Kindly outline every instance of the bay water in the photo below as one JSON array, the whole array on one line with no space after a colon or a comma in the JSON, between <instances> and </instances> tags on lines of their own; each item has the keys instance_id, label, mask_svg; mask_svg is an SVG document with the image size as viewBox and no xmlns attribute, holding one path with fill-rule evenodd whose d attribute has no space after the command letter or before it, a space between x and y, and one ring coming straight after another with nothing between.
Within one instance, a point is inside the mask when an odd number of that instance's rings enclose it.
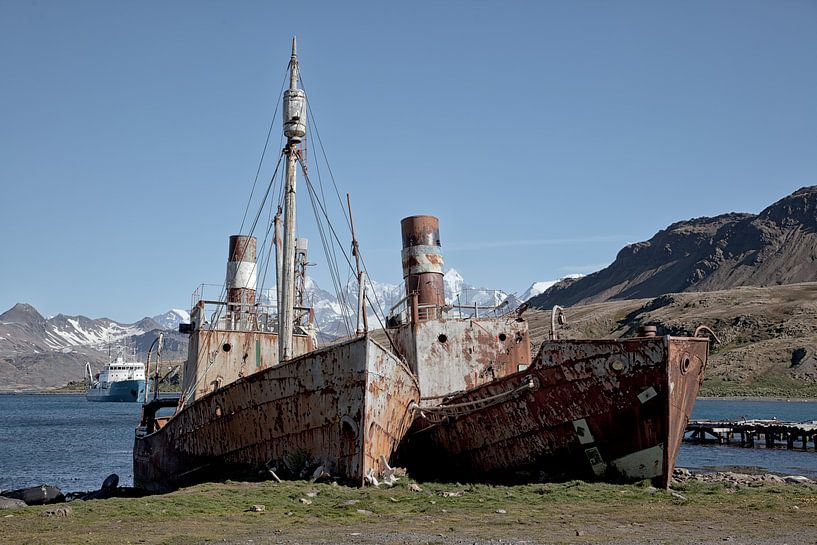
<instances>
[{"instance_id":1,"label":"bay water","mask_svg":"<svg viewBox=\"0 0 817 545\"><path fill-rule=\"evenodd\" d=\"M109 474L117 473L123 486L133 485L132 452L134 430L139 420L140 403L88 403L83 395L61 394L0 394L0 490L47 484L57 486L66 492L97 490ZM802 475L817 479L817 452L755 449L708 445L704 446L684 443L676 465L695 470L742 469ZM693 419L774 418L789 421L817 420L817 402L803 402L701 399L696 404Z\"/></svg>"}]
</instances>

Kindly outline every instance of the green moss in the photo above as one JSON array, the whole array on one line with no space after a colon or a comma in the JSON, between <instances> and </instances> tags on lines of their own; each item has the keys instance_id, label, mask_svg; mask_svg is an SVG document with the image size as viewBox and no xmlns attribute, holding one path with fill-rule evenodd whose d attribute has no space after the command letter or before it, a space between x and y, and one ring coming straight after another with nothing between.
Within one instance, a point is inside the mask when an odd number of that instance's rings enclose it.
<instances>
[{"instance_id":1,"label":"green moss","mask_svg":"<svg viewBox=\"0 0 817 545\"><path fill-rule=\"evenodd\" d=\"M205 484L160 496L71 503L74 512L69 518L41 517L42 508L32 507L14 512L11 518L0 518L0 530L10 543L194 543L224 539L234 542L278 532L304 537L305 541L348 534L353 529L368 528L374 531L440 533L466 531L484 538L508 536L516 531L552 538L554 530L565 526L560 522L579 516L596 524L649 524L650 520L666 521L676 516L704 518L708 516L731 518L747 511L785 513L796 503L802 516L817 516L817 487L798 485L781 485L739 489L723 485L691 482L675 487L688 499L680 501L664 491L650 487L648 481L629 486L577 481L509 487L505 486L420 483L422 492L409 491L404 478L397 487L359 489L302 482ZM264 513L248 512L250 505L265 505Z\"/></svg>"}]
</instances>

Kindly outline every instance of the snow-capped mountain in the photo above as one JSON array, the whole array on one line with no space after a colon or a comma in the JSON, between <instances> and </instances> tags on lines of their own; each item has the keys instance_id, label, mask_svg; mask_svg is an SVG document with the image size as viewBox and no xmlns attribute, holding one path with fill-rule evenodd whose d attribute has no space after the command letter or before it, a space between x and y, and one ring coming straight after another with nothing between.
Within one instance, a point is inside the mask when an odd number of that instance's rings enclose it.
<instances>
[{"instance_id":1,"label":"snow-capped mountain","mask_svg":"<svg viewBox=\"0 0 817 545\"><path fill-rule=\"evenodd\" d=\"M44 340L47 346L51 348L62 348L72 346L88 346L99 348L111 343L116 342L124 338L145 333L152 324L140 322L133 324L121 324L107 318L91 319L84 316L68 316L60 314L46 320L46 332Z\"/></svg>"},{"instance_id":2,"label":"snow-capped mountain","mask_svg":"<svg viewBox=\"0 0 817 545\"><path fill-rule=\"evenodd\" d=\"M519 297L523 302L542 293L558 282L559 281L553 280L555 281L541 281L535 282Z\"/></svg>"},{"instance_id":3,"label":"snow-capped mountain","mask_svg":"<svg viewBox=\"0 0 817 545\"><path fill-rule=\"evenodd\" d=\"M553 286L566 279L576 279L585 276L581 274L571 274L563 277L558 280L548 281L542 281L534 282L519 298L523 303L534 297L543 293Z\"/></svg>"},{"instance_id":4,"label":"snow-capped mountain","mask_svg":"<svg viewBox=\"0 0 817 545\"><path fill-rule=\"evenodd\" d=\"M482 308L492 308L497 306L506 300L509 294L504 291L474 286L465 282L460 273L455 269L452 268L444 273L444 284L446 303L453 305L468 306L477 305Z\"/></svg>"},{"instance_id":5,"label":"snow-capped mountain","mask_svg":"<svg viewBox=\"0 0 817 545\"><path fill-rule=\"evenodd\" d=\"M188 311L181 309L172 309L162 314L151 317L153 321L154 321L165 329L176 330L178 327L179 323L188 323L190 320L190 315Z\"/></svg>"},{"instance_id":6,"label":"snow-capped mountain","mask_svg":"<svg viewBox=\"0 0 817 545\"><path fill-rule=\"evenodd\" d=\"M351 334L355 329L358 291L356 279L352 278L341 290L340 298L334 294L321 288L313 279L308 277L306 287L306 303L314 309L316 323L319 331L328 336L339 336ZM507 299L512 309L520 303L517 297L510 296L504 291L479 287L468 284L457 270L451 268L444 275L444 286L446 303L471 307L476 303L481 309L492 308L497 306ZM367 283L367 311L370 327L374 329L382 327L378 318L388 314L390 309L405 296L403 284L382 283L368 278ZM261 299L264 304L276 305L275 288L264 290Z\"/></svg>"},{"instance_id":7,"label":"snow-capped mountain","mask_svg":"<svg viewBox=\"0 0 817 545\"><path fill-rule=\"evenodd\" d=\"M104 351L112 344L122 344L166 328L152 318L146 318L131 324L123 324L107 318L92 319L82 315L72 316L61 314L45 319L32 305L18 304L0 315L0 353L12 353L62 351L69 351L73 348L83 348Z\"/></svg>"},{"instance_id":8,"label":"snow-capped mountain","mask_svg":"<svg viewBox=\"0 0 817 545\"><path fill-rule=\"evenodd\" d=\"M0 315L0 354L38 353L43 355L56 352L69 353L76 350L105 353L110 345L128 343L143 351L152 343L159 331L166 331L166 350L179 352L183 358L185 337L177 333L178 323L190 321L189 313L182 309L172 309L162 314L130 324L122 323L106 318L93 319L82 315L72 316L61 314L46 319L31 305L19 304ZM305 304L314 308L317 329L325 337L335 337L353 333L356 325L357 283L354 278L341 288L339 296L322 288L312 279L307 278ZM510 309L522 302L517 298L501 290L479 287L468 284L457 270L449 269L444 275L445 298L448 304L470 307L476 304L482 309L493 308L507 300ZM384 283L369 279L367 283L367 312L370 330L380 328L384 317L404 296L403 284ZM261 302L275 306L275 288L261 293ZM168 335L173 335L174 349Z\"/></svg>"}]
</instances>

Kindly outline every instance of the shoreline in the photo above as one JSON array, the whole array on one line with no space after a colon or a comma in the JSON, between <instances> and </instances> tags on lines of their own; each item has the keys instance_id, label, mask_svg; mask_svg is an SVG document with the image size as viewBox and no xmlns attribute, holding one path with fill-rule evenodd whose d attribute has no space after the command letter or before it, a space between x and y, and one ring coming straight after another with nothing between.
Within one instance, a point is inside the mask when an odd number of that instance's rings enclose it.
<instances>
[{"instance_id":1,"label":"shoreline","mask_svg":"<svg viewBox=\"0 0 817 545\"><path fill-rule=\"evenodd\" d=\"M779 396L700 396L695 399L697 400L711 400L734 401L772 401L785 402L800 403L817 402L817 398L791 398Z\"/></svg>"},{"instance_id":2,"label":"shoreline","mask_svg":"<svg viewBox=\"0 0 817 545\"><path fill-rule=\"evenodd\" d=\"M752 395L746 396L735 396L731 395L723 396L700 396L695 399L708 401L712 400L731 401L768 401L798 403L810 403L817 402L817 398L802 397L766 396L756 396ZM60 388L53 389L7 390L0 389L0 395L52 395L56 394L75 395L84 395L86 390L64 390Z\"/></svg>"}]
</instances>

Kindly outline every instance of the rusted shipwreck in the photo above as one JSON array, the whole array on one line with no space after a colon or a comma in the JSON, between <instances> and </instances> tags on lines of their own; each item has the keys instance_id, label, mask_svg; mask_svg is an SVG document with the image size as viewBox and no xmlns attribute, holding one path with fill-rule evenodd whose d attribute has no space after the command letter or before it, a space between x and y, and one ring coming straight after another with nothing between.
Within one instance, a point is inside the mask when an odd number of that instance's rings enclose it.
<instances>
[{"instance_id":1,"label":"rusted shipwreck","mask_svg":"<svg viewBox=\"0 0 817 545\"><path fill-rule=\"evenodd\" d=\"M302 477L304 468L324 472L353 485L362 485L365 479L376 479L391 468L387 465L413 418L412 407L419 401L419 389L414 375L405 363L362 330L357 336L317 348L311 310L295 299L305 277L306 260L304 242L295 240L295 179L298 162L302 166L300 145L305 134L306 110L304 92L298 88L298 63L293 39L289 88L284 94L284 122L286 166L283 255L277 267L278 313L256 301L256 238L249 236L231 236L224 299L208 300L199 296L185 330L190 336L180 400L158 398L145 404L134 440L134 485L157 493L200 481L278 471L283 476ZM173 415L162 416L162 410L174 410Z\"/></svg>"},{"instance_id":2,"label":"rusted shipwreck","mask_svg":"<svg viewBox=\"0 0 817 545\"><path fill-rule=\"evenodd\" d=\"M156 492L239 474L303 477L305 467L357 486L383 478L397 462L418 478L507 481L570 478L611 479L650 479L667 486L707 362L708 338L658 336L650 332L631 338L611 340L549 340L533 356L527 322L520 311L455 306L445 301L439 222L434 216L412 216L401 220L404 298L389 311L385 328L370 335L365 324L365 281L358 265L358 334L318 348L310 310L302 299L307 261L305 240L295 240L295 177L298 164L309 182L300 151L305 132L305 97L298 85L298 63L293 42L289 88L284 94L285 174L283 240L276 220L276 305L262 304L256 293L256 238L242 235L231 237L224 298L196 297L187 331L190 336L181 397L177 400L157 398L144 405L134 444L134 485Z\"/></svg>"},{"instance_id":3,"label":"rusted shipwreck","mask_svg":"<svg viewBox=\"0 0 817 545\"><path fill-rule=\"evenodd\" d=\"M709 340L704 337L657 337L653 328L645 328L639 337L611 340L549 340L532 360L527 325L521 314L509 313L503 317L479 316L478 309L463 319L461 309L444 304L442 256L437 219L426 216L403 219L403 266L408 292L402 308L396 308L389 321L390 334L418 377L422 398L414 424L399 449L400 462L417 478L506 481L576 478L619 480L652 479L664 487L669 483L680 444L706 368Z\"/></svg>"}]
</instances>

